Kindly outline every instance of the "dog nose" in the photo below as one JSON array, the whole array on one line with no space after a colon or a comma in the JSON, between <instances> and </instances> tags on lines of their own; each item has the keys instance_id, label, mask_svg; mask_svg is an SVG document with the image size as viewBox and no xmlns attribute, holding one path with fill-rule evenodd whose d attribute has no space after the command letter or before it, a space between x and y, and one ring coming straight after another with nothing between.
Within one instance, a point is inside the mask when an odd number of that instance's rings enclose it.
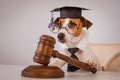
<instances>
[{"instance_id":1,"label":"dog nose","mask_svg":"<svg viewBox=\"0 0 120 80\"><path fill-rule=\"evenodd\" d=\"M65 35L63 33L59 33L57 37L58 37L59 40L64 40Z\"/></svg>"}]
</instances>

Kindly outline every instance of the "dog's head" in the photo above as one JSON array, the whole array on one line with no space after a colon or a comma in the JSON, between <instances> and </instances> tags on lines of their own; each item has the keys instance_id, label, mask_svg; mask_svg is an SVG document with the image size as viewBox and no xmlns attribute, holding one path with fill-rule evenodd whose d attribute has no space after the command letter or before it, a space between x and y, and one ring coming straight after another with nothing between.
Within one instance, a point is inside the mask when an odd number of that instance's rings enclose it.
<instances>
[{"instance_id":1,"label":"dog's head","mask_svg":"<svg viewBox=\"0 0 120 80\"><path fill-rule=\"evenodd\" d=\"M75 37L73 38L77 37L76 38L80 36L82 33L82 28L84 28L84 27L88 29L91 27L92 23L83 17L79 17L81 18L57 18L54 22L55 25L58 25L54 27L56 27L57 31L58 29L58 33L57 37L60 42L63 43L69 42L71 39L71 38Z\"/></svg>"}]
</instances>

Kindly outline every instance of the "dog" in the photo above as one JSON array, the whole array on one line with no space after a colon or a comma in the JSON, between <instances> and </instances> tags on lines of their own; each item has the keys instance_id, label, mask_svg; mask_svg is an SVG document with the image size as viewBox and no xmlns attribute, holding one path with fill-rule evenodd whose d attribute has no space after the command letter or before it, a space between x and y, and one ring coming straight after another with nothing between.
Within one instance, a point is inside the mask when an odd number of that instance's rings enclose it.
<instances>
[{"instance_id":1,"label":"dog","mask_svg":"<svg viewBox=\"0 0 120 80\"><path fill-rule=\"evenodd\" d=\"M70 56L70 51L69 53L68 48L71 48L76 47L80 49L74 54L78 57L78 60L88 64L90 66L97 69L98 70L100 70L101 69L99 61L95 54L93 53L88 44L88 33L87 29L89 29L92 25L92 23L85 18L81 16L80 18L57 18L54 22L55 25L57 25L56 27L58 31L57 37L58 41L65 45L66 47L59 52L65 55ZM61 67L65 65L67 63L64 61L59 59L57 60L50 65L54 66L52 65L56 66ZM79 70L81 70L80 68Z\"/></svg>"}]
</instances>

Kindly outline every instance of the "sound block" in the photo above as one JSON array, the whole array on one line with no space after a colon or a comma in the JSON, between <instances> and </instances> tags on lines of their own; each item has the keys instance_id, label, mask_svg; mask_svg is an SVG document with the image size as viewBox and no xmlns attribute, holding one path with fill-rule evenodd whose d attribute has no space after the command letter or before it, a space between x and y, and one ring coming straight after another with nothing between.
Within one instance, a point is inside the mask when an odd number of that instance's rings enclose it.
<instances>
[{"instance_id":1,"label":"sound block","mask_svg":"<svg viewBox=\"0 0 120 80\"><path fill-rule=\"evenodd\" d=\"M36 65L32 65L27 67L22 71L21 75L25 77L38 78L59 78L64 77L64 72L59 68L55 66L44 66Z\"/></svg>"}]
</instances>

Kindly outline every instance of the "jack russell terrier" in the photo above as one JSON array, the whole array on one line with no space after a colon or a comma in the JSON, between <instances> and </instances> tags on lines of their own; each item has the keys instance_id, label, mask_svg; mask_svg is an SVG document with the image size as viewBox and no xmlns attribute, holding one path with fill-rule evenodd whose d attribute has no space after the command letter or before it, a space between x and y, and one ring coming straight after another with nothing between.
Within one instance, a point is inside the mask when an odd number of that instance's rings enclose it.
<instances>
[{"instance_id":1,"label":"jack russell terrier","mask_svg":"<svg viewBox=\"0 0 120 80\"><path fill-rule=\"evenodd\" d=\"M53 22L55 27L51 29L53 30L51 31L54 31L59 34L57 36L59 42L60 42L66 45L66 48L65 48L59 52L61 53L68 56L71 56L71 53L74 53L74 56L76 56L78 60L88 64L90 66L97 69L98 70L100 70L101 69L99 61L97 57L96 56L89 47L88 42L88 32L85 28L89 29L91 27L92 23L83 17L82 16L79 18L58 18ZM62 60L59 59L57 60L53 63L51 65L57 66L59 67L63 67L61 66L65 65L66 62ZM82 70L81 68L77 68L77 67L71 65L69 66L68 64L68 71L72 72ZM70 66L72 66L73 69L69 69ZM73 51L70 49L74 48L74 50Z\"/></svg>"}]
</instances>

